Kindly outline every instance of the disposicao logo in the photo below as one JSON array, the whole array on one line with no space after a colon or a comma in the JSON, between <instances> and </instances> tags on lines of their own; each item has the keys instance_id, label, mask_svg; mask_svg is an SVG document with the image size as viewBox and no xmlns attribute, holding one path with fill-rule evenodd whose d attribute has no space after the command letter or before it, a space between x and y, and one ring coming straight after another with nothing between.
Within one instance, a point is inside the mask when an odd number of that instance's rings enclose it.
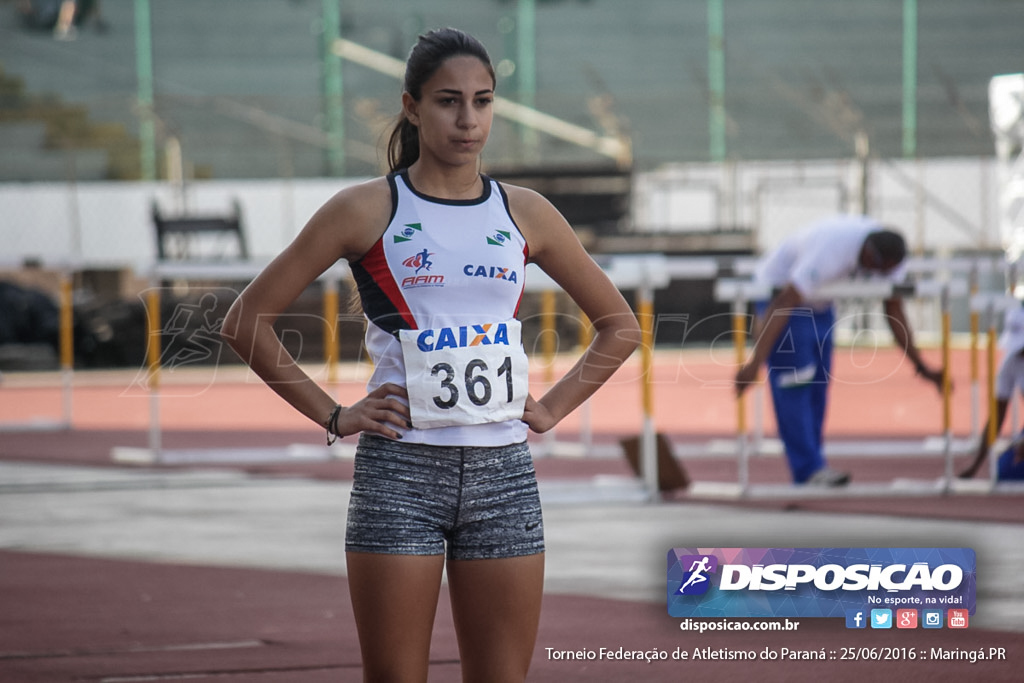
<instances>
[{"instance_id":1,"label":"disposicao logo","mask_svg":"<svg viewBox=\"0 0 1024 683\"><path fill-rule=\"evenodd\" d=\"M717 571L718 559L715 555L692 555L679 557L680 566L690 566L684 576L682 584L677 591L679 595L702 595L706 593L711 584L709 575Z\"/></svg>"},{"instance_id":2,"label":"disposicao logo","mask_svg":"<svg viewBox=\"0 0 1024 683\"><path fill-rule=\"evenodd\" d=\"M865 618L874 610L945 608L955 607L973 615L975 607L976 560L973 549L960 548L677 548L668 552L668 614L679 617L841 617L849 620L857 611Z\"/></svg>"}]
</instances>

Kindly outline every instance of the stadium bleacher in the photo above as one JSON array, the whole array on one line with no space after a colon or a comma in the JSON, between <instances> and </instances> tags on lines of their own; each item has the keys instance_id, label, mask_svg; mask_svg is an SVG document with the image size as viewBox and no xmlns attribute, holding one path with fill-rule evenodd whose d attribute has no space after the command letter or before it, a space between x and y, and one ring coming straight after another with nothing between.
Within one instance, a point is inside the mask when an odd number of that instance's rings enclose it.
<instances>
[{"instance_id":1,"label":"stadium bleacher","mask_svg":"<svg viewBox=\"0 0 1024 683\"><path fill-rule=\"evenodd\" d=\"M196 178L309 177L329 174L324 149L294 131L322 130L320 3L309 0L179 0L173 3L151 3L153 69L158 140L176 137ZM731 0L724 5L727 156L740 159L841 158L853 155L853 133L863 129L870 137L873 155L902 156L903 2L820 3L803 0ZM709 157L707 0L646 0L640 5L612 0L537 0L536 9L537 108L595 130L600 123L590 109L599 102L631 133L636 168L650 168L666 162L706 161ZM1023 3L1000 0L938 0L918 4L916 154L926 157L992 155L987 119L987 83L993 75L1022 68L1024 49L1018 30L1024 18ZM91 121L116 123L137 134L134 5L132 0L104 0L101 20L83 21L72 40L55 40L51 31L25 25L15 2L0 2L0 67L23 81L27 92L86 107ZM516 99L516 74L508 66L516 62L515 2L496 0L476 2L347 0L342 4L341 36L400 59L423 28L455 24L482 38L500 68L499 92ZM352 63L342 68L347 145L346 176L376 173L381 124L397 109L398 82ZM0 180L66 180L64 165L48 160L48 146L20 142L0 173ZM505 166L517 159L519 139L513 125L505 122L495 128L487 161ZM557 141L545 141L540 163L570 164L594 161L593 154ZM78 178L112 174L83 161ZM34 135L21 128L4 138Z\"/></svg>"}]
</instances>

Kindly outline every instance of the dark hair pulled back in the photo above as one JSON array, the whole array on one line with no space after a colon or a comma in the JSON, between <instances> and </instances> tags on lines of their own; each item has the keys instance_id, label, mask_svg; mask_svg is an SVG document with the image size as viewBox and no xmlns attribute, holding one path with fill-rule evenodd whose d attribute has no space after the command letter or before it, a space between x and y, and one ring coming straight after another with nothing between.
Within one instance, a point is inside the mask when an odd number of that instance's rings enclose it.
<instances>
[{"instance_id":1,"label":"dark hair pulled back","mask_svg":"<svg viewBox=\"0 0 1024 683\"><path fill-rule=\"evenodd\" d=\"M456 28L435 29L421 36L407 58L403 89L417 102L422 98L422 87L436 72L446 60L456 56L476 56L487 68L494 83L495 76L489 55L485 47L475 38ZM390 172L407 168L419 158L419 136L417 127L410 122L403 112L399 117L389 137L387 155Z\"/></svg>"}]
</instances>

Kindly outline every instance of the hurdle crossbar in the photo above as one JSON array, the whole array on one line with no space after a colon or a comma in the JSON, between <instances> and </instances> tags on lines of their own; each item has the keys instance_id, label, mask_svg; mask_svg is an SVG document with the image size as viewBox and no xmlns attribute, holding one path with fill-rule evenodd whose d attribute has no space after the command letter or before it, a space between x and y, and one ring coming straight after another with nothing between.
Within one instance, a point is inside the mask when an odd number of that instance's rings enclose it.
<instances>
[{"instance_id":1,"label":"hurdle crossbar","mask_svg":"<svg viewBox=\"0 0 1024 683\"><path fill-rule=\"evenodd\" d=\"M154 264L149 272L150 288L145 299L148 331L147 356L147 383L150 400L150 414L148 440L148 449L129 449L114 447L111 455L116 459L138 462L164 463L176 461L177 456L162 447L162 431L160 414L161 332L160 309L160 283L165 280L219 279L224 280L251 280L263 270L265 263L246 261L215 263L210 262L162 261ZM324 285L325 334L326 340L324 352L329 381L333 381L333 374L337 359L335 346L337 323L337 302L338 282L351 274L347 264L338 261L316 279ZM206 460L215 461L215 457L211 456ZM331 457L325 449L325 457Z\"/></svg>"}]
</instances>

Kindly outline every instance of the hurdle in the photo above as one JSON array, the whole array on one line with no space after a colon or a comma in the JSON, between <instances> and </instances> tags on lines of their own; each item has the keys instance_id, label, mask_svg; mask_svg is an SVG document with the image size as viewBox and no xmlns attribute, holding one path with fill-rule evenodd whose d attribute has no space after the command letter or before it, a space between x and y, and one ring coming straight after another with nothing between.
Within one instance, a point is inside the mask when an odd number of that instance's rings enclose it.
<instances>
[{"instance_id":1,"label":"hurdle","mask_svg":"<svg viewBox=\"0 0 1024 683\"><path fill-rule=\"evenodd\" d=\"M667 287L673 279L709 279L717 275L720 267L716 259L700 257L668 257L657 252L603 257L600 263L605 273L618 289L635 290L635 309L641 332L641 341L639 350L640 374L639 394L641 410L638 441L638 467L647 499L654 500L660 496L657 443L654 415L653 373L655 323L654 292ZM586 455L595 453L589 419L589 400L580 407L581 430L579 443L563 442L552 436L558 428L545 435L539 455ZM551 297L559 287L550 277L531 263L527 268L526 292L540 292L542 297ZM579 349L589 345L591 330L585 316L579 312ZM542 311L543 333L553 333L553 316L543 313L550 304L543 304ZM542 353L547 369L551 369L555 351L550 347L542 347ZM546 374L545 381L550 384L550 374Z\"/></svg>"},{"instance_id":2,"label":"hurdle","mask_svg":"<svg viewBox=\"0 0 1024 683\"><path fill-rule=\"evenodd\" d=\"M160 283L166 280L250 280L260 273L265 264L249 262L212 263L206 262L158 262L149 272L150 287L145 296L147 316L147 344L145 382L149 400L148 446L144 448L116 446L111 450L111 458L119 462L137 464L168 464L262 462L295 459L325 459L350 456L353 448L339 441L330 447L293 446L285 449L271 448L168 449L163 446L161 422L161 347ZM653 423L653 397L648 383L653 348L653 290L667 285L669 277L665 258L661 255L614 258L608 262L609 275L618 287L639 289L638 307L648 311L642 318L647 324L644 347L645 379L641 390L644 397L644 459L650 490L657 491L656 447ZM555 358L557 350L555 326L555 296L560 287L535 265L530 264L524 291L541 294L541 356L544 361L543 382L552 385ZM333 385L337 376L337 324L339 313L338 291L340 282L351 275L347 265L340 261L318 278L324 288L323 308L325 347L324 360L327 366L327 385ZM590 423L587 417L589 406L585 403L582 407L582 424L580 444L557 441L556 429L545 434L537 455L587 455L593 448ZM589 343L588 321L580 321L579 338L581 344Z\"/></svg>"},{"instance_id":3,"label":"hurdle","mask_svg":"<svg viewBox=\"0 0 1024 683\"><path fill-rule=\"evenodd\" d=\"M893 296L938 300L941 312L941 346L943 362L941 455L944 459L944 474L938 483L921 486L911 482L899 489L901 493L924 495L947 494L976 487L962 486L953 477L952 390L949 365L951 329L950 300L954 297L965 298L968 293L967 283L964 279L926 280L898 284L876 279L852 279L824 285L815 295L824 300L861 299L885 299ZM733 485L711 485L702 492L699 488L691 493L696 496L747 498L751 497L845 495L887 495L893 493L894 483L887 486L853 484L844 488L824 490L788 485L752 485L749 478L749 461L752 454L744 396L737 399L737 482ZM733 312L733 340L738 363L746 359L746 344L749 322L747 307L751 302L769 299L773 293L769 286L748 279L724 278L717 281L715 287L715 300L731 303ZM764 391L760 385L756 390Z\"/></svg>"},{"instance_id":4,"label":"hurdle","mask_svg":"<svg viewBox=\"0 0 1024 683\"><path fill-rule=\"evenodd\" d=\"M643 417L640 440L642 471L646 490L653 495L658 489L656 461L650 353L653 349L653 292L674 280L699 279L716 279L715 299L731 303L733 339L737 366L745 361L749 302L768 295L745 278L718 278L724 272L747 276L754 272L758 258L739 257L729 262L711 257L667 257L661 254L639 254L630 256L618 255L603 260L604 271L619 288L637 290L636 308L643 337L640 353L641 373L640 399ZM953 480L952 464L956 451L952 428L952 390L949 376L951 333L950 301L978 290L978 273L1002 268L1002 260L995 257L949 259L908 259L908 271L920 275L943 275L946 279L928 279L909 284L894 285L883 281L857 280L837 284L822 292L830 297L855 299L884 298L893 295L939 300L941 312L940 331L943 366L947 371L943 383L941 437L927 439L919 448L926 455L935 449L936 441L946 462L940 492L948 492L951 488L970 489L971 483ZM738 484L721 486L708 482L695 484L696 495L746 496L751 494L749 458L762 447L763 427L763 391L759 385L736 403L736 436L732 451L738 455ZM978 362L978 315L971 313L971 333L972 436L977 432ZM527 291L549 290L557 286L538 269L527 278ZM572 445L551 438L546 440L544 454L579 454ZM580 439L585 444L589 442L589 434L583 432ZM719 446L710 444L707 449L718 452ZM747 400L756 401L751 412ZM788 495L793 487L786 487Z\"/></svg>"},{"instance_id":5,"label":"hurdle","mask_svg":"<svg viewBox=\"0 0 1024 683\"><path fill-rule=\"evenodd\" d=\"M147 348L144 380L149 400L148 446L144 448L114 446L110 455L115 461L137 464L173 464L282 461L298 457L320 459L349 456L353 447L338 443L331 447L296 446L283 449L228 448L210 449L168 449L163 446L161 420L162 356L160 306L160 283L166 280L251 280L266 264L247 262L214 263L202 262L158 262L149 272L150 287L145 294L147 317ZM610 258L605 267L616 286L637 290L644 340L642 352L643 374L640 397L643 403L642 446L646 490L657 491L657 459L653 415L653 395L649 381L653 359L653 294L655 289L665 287L671 277L667 259L660 254ZM540 354L544 361L543 382L552 385L555 358L557 351L555 324L555 296L560 287L535 265L529 264L524 291L541 294ZM341 261L318 278L323 285L324 351L328 386L336 382L337 348L338 293L340 281L351 276L348 266ZM588 455L593 447L588 403L582 407L580 444L557 441L556 430L548 432L540 445L538 455ZM581 318L578 335L580 346L589 343L589 322ZM706 274L711 262L704 262L697 270ZM677 263L675 273L681 272Z\"/></svg>"},{"instance_id":6,"label":"hurdle","mask_svg":"<svg viewBox=\"0 0 1024 683\"><path fill-rule=\"evenodd\" d=\"M304 457L326 458L339 456L341 452L307 445L287 453L279 449L225 449L196 452L173 451L162 447L160 425L161 366L160 361L159 281L170 279L188 280L203 279L249 280L261 270L263 264L245 263L220 264L176 262L156 264L149 275L153 290L147 293L149 336L146 378L150 401L149 446L143 449L114 448L114 458L125 462L162 463L264 461ZM644 488L652 498L658 493L657 451L651 378L655 316L653 310L653 294L676 279L715 278L724 270L718 259L695 257L667 257L662 254L615 255L601 260L601 266L618 288L636 290L636 308L643 338L639 356L641 379L638 396L643 416L639 426L641 475ZM943 313L942 329L944 366L948 368L950 330L949 300L967 295L968 287L962 278L947 280L927 280L905 285L868 281L851 281L823 291L822 295L837 298L882 298L894 294L939 300ZM748 411L744 402L737 402L735 448L738 470L736 485L727 485L728 495L750 496L767 494L750 484L749 459L761 446L757 434L763 420L762 410ZM748 320L746 310L749 302L766 294L744 278L717 278L714 298L730 302L736 359L741 363L745 351ZM322 276L324 331L328 385L336 380L337 350L338 284L350 275L345 263L340 263ZM581 427L578 443L558 442L553 429L539 445L539 455L593 455L595 451L587 404L581 406ZM526 292L541 293L541 322L543 330L554 330L553 303L558 285L531 263L525 283ZM950 387L944 388L942 450L947 462L941 492L948 492L959 487L952 479L953 440L951 422ZM543 378L550 383L555 351L554 344L542 340L540 346L548 368ZM580 316L579 343L584 346L589 338L589 323ZM948 273L955 268L947 262L936 262L926 267ZM743 273L746 266L733 262L728 272ZM703 495L698 481L692 494ZM786 487L787 496L793 494L793 487ZM966 259L960 268L972 267Z\"/></svg>"},{"instance_id":7,"label":"hurdle","mask_svg":"<svg viewBox=\"0 0 1024 683\"><path fill-rule=\"evenodd\" d=\"M670 280L669 259L659 254L642 254L627 256L617 256L603 260L602 269L619 289L635 289L637 293L636 307L643 340L640 352L643 378L640 389L643 418L641 431L644 448L643 453L654 462L656 455L653 415L653 395L649 382L650 373L653 362L653 296L655 290L666 286ZM540 356L543 368L542 380L547 387L554 383L553 371L557 350L555 324L555 296L561 287L535 264L528 264L526 271L524 292L541 296L540 311ZM557 440L557 427L545 434L536 455L583 456L594 453L593 438L589 400L580 407L580 439L576 443ZM585 348L590 342L592 331L589 320L577 308L578 318L577 348ZM656 472L648 485L657 486Z\"/></svg>"},{"instance_id":8,"label":"hurdle","mask_svg":"<svg viewBox=\"0 0 1024 683\"><path fill-rule=\"evenodd\" d=\"M667 286L672 278L667 259L660 253L634 256L621 256L612 260L607 272L609 278L620 288L637 290L637 317L641 330L641 396L642 418L638 460L646 492L650 499L656 499L660 490L658 472L657 446L654 417L654 405L652 384L654 339L654 291Z\"/></svg>"},{"instance_id":9,"label":"hurdle","mask_svg":"<svg viewBox=\"0 0 1024 683\"><path fill-rule=\"evenodd\" d=\"M980 276L1001 272L1007 282L1012 282L1015 264L1007 262L1004 255L1000 255L962 256L943 258L912 256L906 259L904 268L907 275L915 278L924 277L948 276L966 280L969 298L981 293ZM979 408L981 396L979 349L981 308L971 306L969 312L969 337L970 349L971 433L976 434L979 430ZM733 270L736 276L752 277L761 259L752 257L740 257L733 262Z\"/></svg>"},{"instance_id":10,"label":"hurdle","mask_svg":"<svg viewBox=\"0 0 1024 683\"><path fill-rule=\"evenodd\" d=\"M953 276L966 279L969 300L980 294L980 278L982 274L989 274L1002 271L1009 282L1009 271L1013 267L1005 261L1005 256L994 256L956 257L948 259L939 259L919 257L908 258L906 264L906 272L913 276L932 275L939 273L947 273ZM971 434L977 434L979 430L980 378L979 348L978 343L980 336L980 311L972 304L969 308L969 338L970 348Z\"/></svg>"},{"instance_id":11,"label":"hurdle","mask_svg":"<svg viewBox=\"0 0 1024 683\"><path fill-rule=\"evenodd\" d=\"M111 457L114 461L133 464L175 464L278 461L285 460L322 460L341 457L352 449L341 445L315 447L298 444L283 448L168 449L163 447L160 411L162 362L161 283L167 280L189 281L198 279L211 280L248 281L256 277L267 264L246 261L221 263L183 262L158 262L149 271L149 288L145 293L147 328L147 343L145 367L145 382L149 398L148 446L144 448L116 446L111 449ZM346 263L338 262L319 276L316 281L321 283L324 291L322 301L324 340L324 359L327 369L327 382L329 386L337 382L337 326L339 314L339 283L352 275Z\"/></svg>"},{"instance_id":12,"label":"hurdle","mask_svg":"<svg viewBox=\"0 0 1024 683\"><path fill-rule=\"evenodd\" d=\"M987 325L986 364L987 378L985 400L989 417L996 413L997 399L995 389L995 382L998 370L996 361L997 329L996 320L1009 309L1021 306L1021 301L1011 294L999 293L973 293L970 299L972 313L979 316L983 314ZM994 421L990 420L985 426L989 445L988 452L988 476L986 480L989 490L995 490L999 485L997 479L997 454L1006 447L1011 439L1000 439ZM1010 430L1011 434L1017 434L1017 402L1011 399L1012 415Z\"/></svg>"}]
</instances>

